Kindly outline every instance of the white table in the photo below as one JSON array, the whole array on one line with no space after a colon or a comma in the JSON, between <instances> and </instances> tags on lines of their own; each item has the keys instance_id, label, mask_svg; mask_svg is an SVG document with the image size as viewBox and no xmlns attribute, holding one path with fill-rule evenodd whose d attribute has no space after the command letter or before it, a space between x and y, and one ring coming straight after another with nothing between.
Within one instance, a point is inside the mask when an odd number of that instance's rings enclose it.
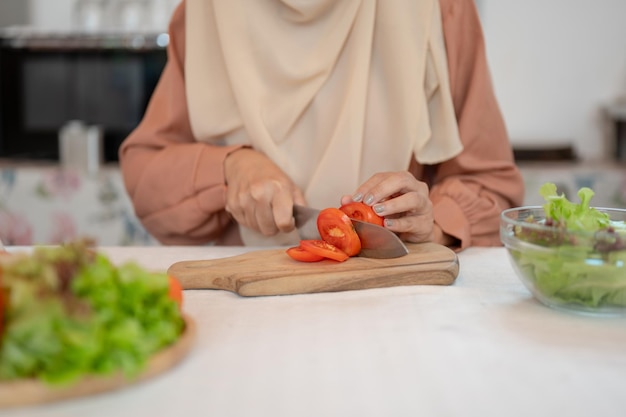
<instances>
[{"instance_id":1,"label":"white table","mask_svg":"<svg viewBox=\"0 0 626 417\"><path fill-rule=\"evenodd\" d=\"M185 308L198 324L198 338L190 355L178 367L153 380L119 391L64 403L1 412L1 416L103 416L112 417L163 416L360 416L499 416L626 416L626 318L600 318L559 312L538 304L516 278L503 248L472 248L459 254L461 272L454 286L420 286L306 295L246 298L222 291L185 291ZM241 252L242 248L113 247L102 249L118 263L132 258L151 268L164 269L175 261L229 256Z\"/></svg>"}]
</instances>

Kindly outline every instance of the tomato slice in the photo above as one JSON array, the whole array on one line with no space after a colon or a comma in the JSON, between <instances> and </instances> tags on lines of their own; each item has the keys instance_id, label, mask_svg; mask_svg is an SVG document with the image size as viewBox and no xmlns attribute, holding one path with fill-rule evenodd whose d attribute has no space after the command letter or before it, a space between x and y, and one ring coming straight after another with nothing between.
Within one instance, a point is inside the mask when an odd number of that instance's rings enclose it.
<instances>
[{"instance_id":1,"label":"tomato slice","mask_svg":"<svg viewBox=\"0 0 626 417\"><path fill-rule=\"evenodd\" d=\"M302 240L300 243L300 247L305 250L317 255L322 256L326 258L342 262L348 259L349 257L347 254L335 246L325 241L321 240Z\"/></svg>"},{"instance_id":2,"label":"tomato slice","mask_svg":"<svg viewBox=\"0 0 626 417\"><path fill-rule=\"evenodd\" d=\"M343 212L347 214L350 218L375 224L380 226L384 226L384 218L380 216L373 210L372 206L369 206L361 202L353 202L341 206L339 209Z\"/></svg>"},{"instance_id":3,"label":"tomato slice","mask_svg":"<svg viewBox=\"0 0 626 417\"><path fill-rule=\"evenodd\" d=\"M326 258L321 255L316 254L305 249L299 246L291 247L286 250L286 253L293 259L297 261L304 262L317 262Z\"/></svg>"},{"instance_id":4,"label":"tomato slice","mask_svg":"<svg viewBox=\"0 0 626 417\"><path fill-rule=\"evenodd\" d=\"M317 219L317 226L322 240L336 247L344 252L349 256L355 256L361 251L361 241L355 230L351 220L345 213L337 208L332 207L321 210Z\"/></svg>"},{"instance_id":5,"label":"tomato slice","mask_svg":"<svg viewBox=\"0 0 626 417\"><path fill-rule=\"evenodd\" d=\"M183 289L181 284L179 280L173 276L169 275L168 277L169 281L169 297L173 300L178 304L179 308L181 308L183 303Z\"/></svg>"}]
</instances>

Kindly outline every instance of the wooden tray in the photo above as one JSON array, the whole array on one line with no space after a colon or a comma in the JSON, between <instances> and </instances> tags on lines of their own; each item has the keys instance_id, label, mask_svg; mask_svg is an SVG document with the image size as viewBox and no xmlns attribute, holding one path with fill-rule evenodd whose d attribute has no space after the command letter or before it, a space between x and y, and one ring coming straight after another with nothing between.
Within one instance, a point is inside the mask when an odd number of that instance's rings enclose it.
<instances>
[{"instance_id":1,"label":"wooden tray","mask_svg":"<svg viewBox=\"0 0 626 417\"><path fill-rule=\"evenodd\" d=\"M280 295L353 290L409 285L449 285L455 282L459 269L457 254L447 247L432 243L408 244L409 254L398 258L388 259L378 259L354 257L342 262L327 260L311 263L300 262L290 259L283 249L272 249L249 252L244 254L226 258L210 260L181 261L170 266L168 273L178 278L185 289L217 289L230 291L245 296Z\"/></svg>"},{"instance_id":2,"label":"wooden tray","mask_svg":"<svg viewBox=\"0 0 626 417\"><path fill-rule=\"evenodd\" d=\"M155 354L149 361L144 371L132 380L119 373L111 376L102 376L86 377L66 387L55 387L38 380L24 380L12 382L0 383L0 408L42 404L52 402L87 396L117 390L147 380L167 371L176 365L187 355L195 339L196 329L194 321L188 315L183 315L185 325L183 333L176 343Z\"/></svg>"}]
</instances>

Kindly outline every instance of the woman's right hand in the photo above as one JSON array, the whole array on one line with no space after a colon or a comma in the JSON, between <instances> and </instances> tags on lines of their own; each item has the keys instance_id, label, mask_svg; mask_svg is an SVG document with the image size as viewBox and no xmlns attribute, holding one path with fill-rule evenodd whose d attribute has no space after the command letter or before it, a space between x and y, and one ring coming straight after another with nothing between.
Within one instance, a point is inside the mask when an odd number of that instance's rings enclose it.
<instances>
[{"instance_id":1,"label":"woman's right hand","mask_svg":"<svg viewBox=\"0 0 626 417\"><path fill-rule=\"evenodd\" d=\"M280 232L289 233L295 228L293 214L293 204L306 205L303 193L284 172L265 155L251 148L241 148L228 155L224 163L224 172L226 184L226 211L230 213L237 223L267 236L272 236Z\"/></svg>"}]
</instances>

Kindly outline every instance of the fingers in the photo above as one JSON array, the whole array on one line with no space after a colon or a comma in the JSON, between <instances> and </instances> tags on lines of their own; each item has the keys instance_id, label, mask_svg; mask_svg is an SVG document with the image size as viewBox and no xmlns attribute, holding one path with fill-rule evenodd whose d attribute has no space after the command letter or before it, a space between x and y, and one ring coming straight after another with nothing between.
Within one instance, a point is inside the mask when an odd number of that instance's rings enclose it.
<instances>
[{"instance_id":1,"label":"fingers","mask_svg":"<svg viewBox=\"0 0 626 417\"><path fill-rule=\"evenodd\" d=\"M406 213L414 215L418 215L432 211L432 204L428 196L428 190L426 186L409 191L401 191L393 194L388 198L373 204L372 207L377 214L384 217L394 217L392 216Z\"/></svg>"},{"instance_id":2,"label":"fingers","mask_svg":"<svg viewBox=\"0 0 626 417\"><path fill-rule=\"evenodd\" d=\"M345 195L341 197L340 201L340 205L345 205L355 201L352 195Z\"/></svg>"},{"instance_id":3,"label":"fingers","mask_svg":"<svg viewBox=\"0 0 626 417\"><path fill-rule=\"evenodd\" d=\"M302 206L306 206L308 205L303 193L302 192L299 188L296 187L292 190L293 194L293 204L301 205Z\"/></svg>"},{"instance_id":4,"label":"fingers","mask_svg":"<svg viewBox=\"0 0 626 417\"><path fill-rule=\"evenodd\" d=\"M225 176L227 180L225 208L237 223L268 236L274 235L280 232L289 232L294 229L293 208L294 201L301 205L305 203L303 194L293 182L266 156L252 149L243 149L229 155L225 163Z\"/></svg>"},{"instance_id":5,"label":"fingers","mask_svg":"<svg viewBox=\"0 0 626 417\"><path fill-rule=\"evenodd\" d=\"M405 194L411 192L422 192L427 191L427 187L425 183L419 181L407 171L391 172L378 173L374 175L361 185L351 197L353 201L361 201L368 205L372 206L377 203L398 194Z\"/></svg>"},{"instance_id":6,"label":"fingers","mask_svg":"<svg viewBox=\"0 0 626 417\"><path fill-rule=\"evenodd\" d=\"M376 213L385 218L385 227L397 233L403 240L411 242L420 242L432 240L434 236L433 227L434 222L433 218L432 203L429 198L429 191L426 184L418 180L409 173L410 172L391 172L375 174L359 187L353 195L342 197L342 204L346 201L363 201L366 205L371 205Z\"/></svg>"},{"instance_id":7,"label":"fingers","mask_svg":"<svg viewBox=\"0 0 626 417\"><path fill-rule=\"evenodd\" d=\"M297 197L293 195L291 188L286 192L278 192L275 194L271 204L272 214L273 221L276 229L274 233L281 232L286 233L292 231L295 227L295 221L293 215L293 206ZM299 205L304 201L304 198L299 198Z\"/></svg>"},{"instance_id":8,"label":"fingers","mask_svg":"<svg viewBox=\"0 0 626 417\"><path fill-rule=\"evenodd\" d=\"M227 209L238 223L257 231L266 236L271 236L281 232L288 232L294 229L293 209L294 197L291 185L277 180L263 180L252 183L249 187L238 190L227 191ZM300 201L305 200L299 196Z\"/></svg>"},{"instance_id":9,"label":"fingers","mask_svg":"<svg viewBox=\"0 0 626 417\"><path fill-rule=\"evenodd\" d=\"M389 218L385 218L385 225L388 229L398 233L402 240L418 243L419 242L432 241L434 236L433 231L434 221L432 207L432 203L426 198L427 201L422 205L416 206L420 208L413 210L408 210L402 215L393 215Z\"/></svg>"},{"instance_id":10,"label":"fingers","mask_svg":"<svg viewBox=\"0 0 626 417\"><path fill-rule=\"evenodd\" d=\"M270 236L278 233L278 228L274 220L272 202L276 192L280 194L282 186L278 181L272 180L263 182L253 183L249 194L252 200L248 208L243 208L250 213L248 219L252 227L259 230L263 235Z\"/></svg>"}]
</instances>

